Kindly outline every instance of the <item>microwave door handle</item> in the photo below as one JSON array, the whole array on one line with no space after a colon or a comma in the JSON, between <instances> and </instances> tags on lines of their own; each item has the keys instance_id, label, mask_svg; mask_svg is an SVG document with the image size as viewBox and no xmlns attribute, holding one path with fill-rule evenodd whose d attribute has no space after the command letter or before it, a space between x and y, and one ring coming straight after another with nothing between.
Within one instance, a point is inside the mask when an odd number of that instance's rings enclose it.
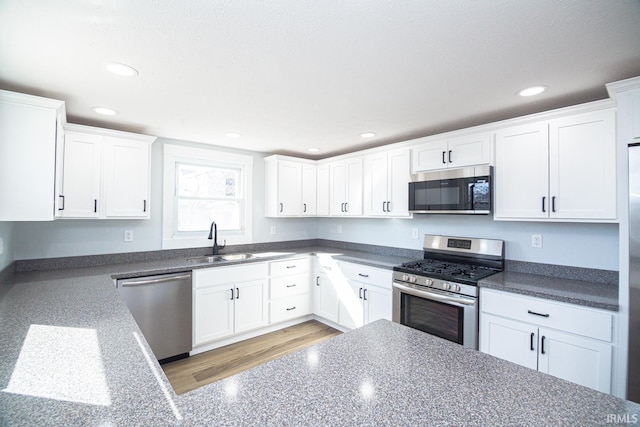
<instances>
[{"instance_id":1,"label":"microwave door handle","mask_svg":"<svg viewBox=\"0 0 640 427\"><path fill-rule=\"evenodd\" d=\"M474 210L475 208L475 199L474 201L475 193L474 195L475 184L471 184L469 188L470 196L470 210Z\"/></svg>"}]
</instances>

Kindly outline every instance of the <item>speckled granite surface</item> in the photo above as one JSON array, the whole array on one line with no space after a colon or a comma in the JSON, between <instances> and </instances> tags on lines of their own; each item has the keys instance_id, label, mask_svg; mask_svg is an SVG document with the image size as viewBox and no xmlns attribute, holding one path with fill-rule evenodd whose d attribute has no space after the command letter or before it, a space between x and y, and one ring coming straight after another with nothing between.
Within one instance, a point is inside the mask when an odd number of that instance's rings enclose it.
<instances>
[{"instance_id":1,"label":"speckled granite surface","mask_svg":"<svg viewBox=\"0 0 640 427\"><path fill-rule=\"evenodd\" d=\"M506 271L479 281L479 286L508 292L575 304L614 311L618 311L618 286L609 284L560 278L540 275Z\"/></svg>"}]
</instances>

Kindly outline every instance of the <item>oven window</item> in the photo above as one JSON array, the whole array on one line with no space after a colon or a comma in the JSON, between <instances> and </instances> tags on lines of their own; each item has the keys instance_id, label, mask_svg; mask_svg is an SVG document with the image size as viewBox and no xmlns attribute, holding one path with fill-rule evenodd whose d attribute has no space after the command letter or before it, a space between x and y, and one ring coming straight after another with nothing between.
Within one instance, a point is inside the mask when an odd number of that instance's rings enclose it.
<instances>
[{"instance_id":1,"label":"oven window","mask_svg":"<svg viewBox=\"0 0 640 427\"><path fill-rule=\"evenodd\" d=\"M407 326L426 332L459 344L463 344L463 322L464 308L440 302L413 296L405 293L401 293L401 316L400 323Z\"/></svg>"}]
</instances>

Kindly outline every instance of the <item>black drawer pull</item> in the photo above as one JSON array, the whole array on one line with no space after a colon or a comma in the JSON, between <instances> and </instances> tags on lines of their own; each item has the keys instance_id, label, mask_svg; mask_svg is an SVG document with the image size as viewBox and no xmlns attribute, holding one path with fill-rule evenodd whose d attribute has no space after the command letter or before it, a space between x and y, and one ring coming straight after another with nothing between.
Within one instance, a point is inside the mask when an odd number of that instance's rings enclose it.
<instances>
[{"instance_id":1,"label":"black drawer pull","mask_svg":"<svg viewBox=\"0 0 640 427\"><path fill-rule=\"evenodd\" d=\"M287 288L295 287L296 285L297 284L293 284L291 285L286 285L286 289Z\"/></svg>"},{"instance_id":2,"label":"black drawer pull","mask_svg":"<svg viewBox=\"0 0 640 427\"><path fill-rule=\"evenodd\" d=\"M286 308L286 312L287 311L295 310L296 309L295 305L294 307L288 308Z\"/></svg>"},{"instance_id":3,"label":"black drawer pull","mask_svg":"<svg viewBox=\"0 0 640 427\"><path fill-rule=\"evenodd\" d=\"M358 274L359 276L367 278L370 276L365 274L359 273Z\"/></svg>"},{"instance_id":4,"label":"black drawer pull","mask_svg":"<svg viewBox=\"0 0 640 427\"><path fill-rule=\"evenodd\" d=\"M541 342L541 354L545 354L545 348L544 346L545 342L545 338L547 337L543 336L542 335Z\"/></svg>"},{"instance_id":5,"label":"black drawer pull","mask_svg":"<svg viewBox=\"0 0 640 427\"><path fill-rule=\"evenodd\" d=\"M551 316L548 314L543 314L531 311L532 310L528 310L528 314L530 314L542 317L546 317L547 318Z\"/></svg>"},{"instance_id":6,"label":"black drawer pull","mask_svg":"<svg viewBox=\"0 0 640 427\"><path fill-rule=\"evenodd\" d=\"M297 265L293 265L289 266L286 266L287 269L295 268L296 266Z\"/></svg>"}]
</instances>

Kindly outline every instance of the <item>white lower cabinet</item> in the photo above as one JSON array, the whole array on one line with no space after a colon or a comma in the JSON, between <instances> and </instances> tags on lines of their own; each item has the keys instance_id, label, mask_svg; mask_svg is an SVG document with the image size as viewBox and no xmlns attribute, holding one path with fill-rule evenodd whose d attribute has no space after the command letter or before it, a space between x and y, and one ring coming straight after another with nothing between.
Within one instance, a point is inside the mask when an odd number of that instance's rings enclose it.
<instances>
[{"instance_id":1,"label":"white lower cabinet","mask_svg":"<svg viewBox=\"0 0 640 427\"><path fill-rule=\"evenodd\" d=\"M228 337L238 333L260 328L268 325L268 302L266 277L267 273L267 263L256 263L243 265L226 267L218 267L194 271L194 325L193 340L194 346Z\"/></svg>"},{"instance_id":2,"label":"white lower cabinet","mask_svg":"<svg viewBox=\"0 0 640 427\"><path fill-rule=\"evenodd\" d=\"M309 262L309 257L293 259L269 262L270 277L269 312L270 323L273 324L301 317L310 314L310 302L309 281L310 277Z\"/></svg>"},{"instance_id":3,"label":"white lower cabinet","mask_svg":"<svg viewBox=\"0 0 640 427\"><path fill-rule=\"evenodd\" d=\"M316 315L335 323L338 323L339 305L338 293L336 287L327 273L321 270L319 274L316 276L313 296L314 306L313 310Z\"/></svg>"},{"instance_id":4,"label":"white lower cabinet","mask_svg":"<svg viewBox=\"0 0 640 427\"><path fill-rule=\"evenodd\" d=\"M340 262L341 276L345 279L348 286L342 286L338 291L339 303L338 324L351 329L359 327L379 319L391 320L392 314L392 272L390 271L359 264Z\"/></svg>"},{"instance_id":5,"label":"white lower cabinet","mask_svg":"<svg viewBox=\"0 0 640 427\"><path fill-rule=\"evenodd\" d=\"M530 297L518 296L498 291L482 289L480 299L480 351L599 391L607 393L611 393L612 351L612 314L604 311Z\"/></svg>"}]
</instances>

